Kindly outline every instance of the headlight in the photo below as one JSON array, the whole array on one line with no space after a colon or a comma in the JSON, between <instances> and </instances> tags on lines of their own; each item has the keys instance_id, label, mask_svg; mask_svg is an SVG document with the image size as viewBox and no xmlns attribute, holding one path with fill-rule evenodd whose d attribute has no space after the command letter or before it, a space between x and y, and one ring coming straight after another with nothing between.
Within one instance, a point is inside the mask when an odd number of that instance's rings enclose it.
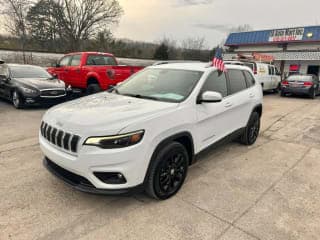
<instances>
[{"instance_id":1,"label":"headlight","mask_svg":"<svg viewBox=\"0 0 320 240\"><path fill-rule=\"evenodd\" d=\"M106 149L121 148L122 148L134 145L138 143L142 140L144 134L144 130L140 130L135 132L113 136L97 137L91 137L86 140L84 144L85 145L90 145L95 146Z\"/></svg>"},{"instance_id":2,"label":"headlight","mask_svg":"<svg viewBox=\"0 0 320 240\"><path fill-rule=\"evenodd\" d=\"M36 90L24 87L20 87L23 92L29 94L35 94L38 92Z\"/></svg>"}]
</instances>

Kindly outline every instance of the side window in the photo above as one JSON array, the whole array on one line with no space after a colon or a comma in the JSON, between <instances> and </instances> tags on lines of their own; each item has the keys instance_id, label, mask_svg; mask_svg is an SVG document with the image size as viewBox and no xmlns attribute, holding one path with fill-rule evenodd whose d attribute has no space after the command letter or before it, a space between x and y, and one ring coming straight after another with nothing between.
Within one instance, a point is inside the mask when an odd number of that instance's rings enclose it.
<instances>
[{"instance_id":1,"label":"side window","mask_svg":"<svg viewBox=\"0 0 320 240\"><path fill-rule=\"evenodd\" d=\"M99 55L89 55L87 59L86 65L92 65L90 66L97 65L109 65L113 66L117 65L117 64L114 58L109 56Z\"/></svg>"},{"instance_id":2,"label":"side window","mask_svg":"<svg viewBox=\"0 0 320 240\"><path fill-rule=\"evenodd\" d=\"M229 69L231 70L228 70L228 74L230 82L230 94L233 94L241 91L247 88L246 80L244 75L242 71L233 69Z\"/></svg>"},{"instance_id":3,"label":"side window","mask_svg":"<svg viewBox=\"0 0 320 240\"><path fill-rule=\"evenodd\" d=\"M255 85L255 80L251 73L247 71L244 71L244 74L246 78L247 82L247 86L251 87L251 86Z\"/></svg>"},{"instance_id":4,"label":"side window","mask_svg":"<svg viewBox=\"0 0 320 240\"><path fill-rule=\"evenodd\" d=\"M68 66L70 62L71 56L67 56L63 58L60 60L60 61L59 65L62 66Z\"/></svg>"},{"instance_id":5,"label":"side window","mask_svg":"<svg viewBox=\"0 0 320 240\"><path fill-rule=\"evenodd\" d=\"M73 55L71 61L70 66L79 66L80 64L81 59L81 55Z\"/></svg>"},{"instance_id":6,"label":"side window","mask_svg":"<svg viewBox=\"0 0 320 240\"><path fill-rule=\"evenodd\" d=\"M220 76L219 74L216 70L215 72L211 73L204 84L202 88L202 92L209 91L213 91L221 93L223 97L226 97L228 94L227 86L227 82L225 74L223 72Z\"/></svg>"}]
</instances>

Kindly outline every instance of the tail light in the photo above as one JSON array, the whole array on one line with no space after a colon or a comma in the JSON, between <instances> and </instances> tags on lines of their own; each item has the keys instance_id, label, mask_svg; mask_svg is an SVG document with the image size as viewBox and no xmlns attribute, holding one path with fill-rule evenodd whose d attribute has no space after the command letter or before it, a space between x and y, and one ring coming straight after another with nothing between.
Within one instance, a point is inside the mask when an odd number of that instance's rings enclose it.
<instances>
[{"instance_id":1,"label":"tail light","mask_svg":"<svg viewBox=\"0 0 320 240\"><path fill-rule=\"evenodd\" d=\"M304 86L312 86L313 84L313 82L304 82Z\"/></svg>"},{"instance_id":2,"label":"tail light","mask_svg":"<svg viewBox=\"0 0 320 240\"><path fill-rule=\"evenodd\" d=\"M283 80L281 83L281 85L289 85L289 82L287 80Z\"/></svg>"},{"instance_id":3,"label":"tail light","mask_svg":"<svg viewBox=\"0 0 320 240\"><path fill-rule=\"evenodd\" d=\"M256 76L257 74L257 69L255 68L254 67L253 72Z\"/></svg>"}]
</instances>

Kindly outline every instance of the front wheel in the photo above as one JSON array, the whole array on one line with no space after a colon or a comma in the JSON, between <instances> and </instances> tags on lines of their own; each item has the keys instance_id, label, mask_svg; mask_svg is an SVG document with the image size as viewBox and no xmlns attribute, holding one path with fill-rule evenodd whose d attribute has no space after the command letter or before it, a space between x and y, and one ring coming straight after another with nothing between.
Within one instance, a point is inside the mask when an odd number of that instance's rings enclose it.
<instances>
[{"instance_id":1,"label":"front wheel","mask_svg":"<svg viewBox=\"0 0 320 240\"><path fill-rule=\"evenodd\" d=\"M16 109L20 109L23 108L23 100L19 93L15 90L12 94L12 102L14 106Z\"/></svg>"},{"instance_id":2,"label":"front wheel","mask_svg":"<svg viewBox=\"0 0 320 240\"><path fill-rule=\"evenodd\" d=\"M189 164L189 157L187 151L183 145L177 142L172 142L160 150L157 154L154 160L151 164L147 180L146 189L147 194L151 197L157 199L164 200L169 198L176 194L180 189L183 184L186 177Z\"/></svg>"},{"instance_id":3,"label":"front wheel","mask_svg":"<svg viewBox=\"0 0 320 240\"><path fill-rule=\"evenodd\" d=\"M253 145L256 141L259 135L260 129L260 116L257 112L253 112L251 115L247 125L241 137L240 142L245 145Z\"/></svg>"}]
</instances>

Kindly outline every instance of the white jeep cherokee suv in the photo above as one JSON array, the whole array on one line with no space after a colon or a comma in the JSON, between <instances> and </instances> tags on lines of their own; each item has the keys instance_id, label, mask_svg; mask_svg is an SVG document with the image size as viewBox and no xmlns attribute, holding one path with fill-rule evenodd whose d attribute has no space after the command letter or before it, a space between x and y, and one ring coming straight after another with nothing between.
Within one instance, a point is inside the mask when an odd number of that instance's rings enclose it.
<instances>
[{"instance_id":1,"label":"white jeep cherokee suv","mask_svg":"<svg viewBox=\"0 0 320 240\"><path fill-rule=\"evenodd\" d=\"M254 144L259 134L262 109L262 92L261 85L255 80L252 72L248 67L232 65L227 65L227 73L222 73L204 63L175 63L149 67L134 75L122 84L117 86L112 93L105 92L89 96L53 107L44 115L39 136L41 148L45 156L44 163L48 170L77 189L86 192L106 194L121 194L144 189L151 196L158 199L166 199L176 194L181 187L186 177L189 165L193 163L196 155L208 147L225 139L236 138L246 145Z\"/></svg>"}]
</instances>

